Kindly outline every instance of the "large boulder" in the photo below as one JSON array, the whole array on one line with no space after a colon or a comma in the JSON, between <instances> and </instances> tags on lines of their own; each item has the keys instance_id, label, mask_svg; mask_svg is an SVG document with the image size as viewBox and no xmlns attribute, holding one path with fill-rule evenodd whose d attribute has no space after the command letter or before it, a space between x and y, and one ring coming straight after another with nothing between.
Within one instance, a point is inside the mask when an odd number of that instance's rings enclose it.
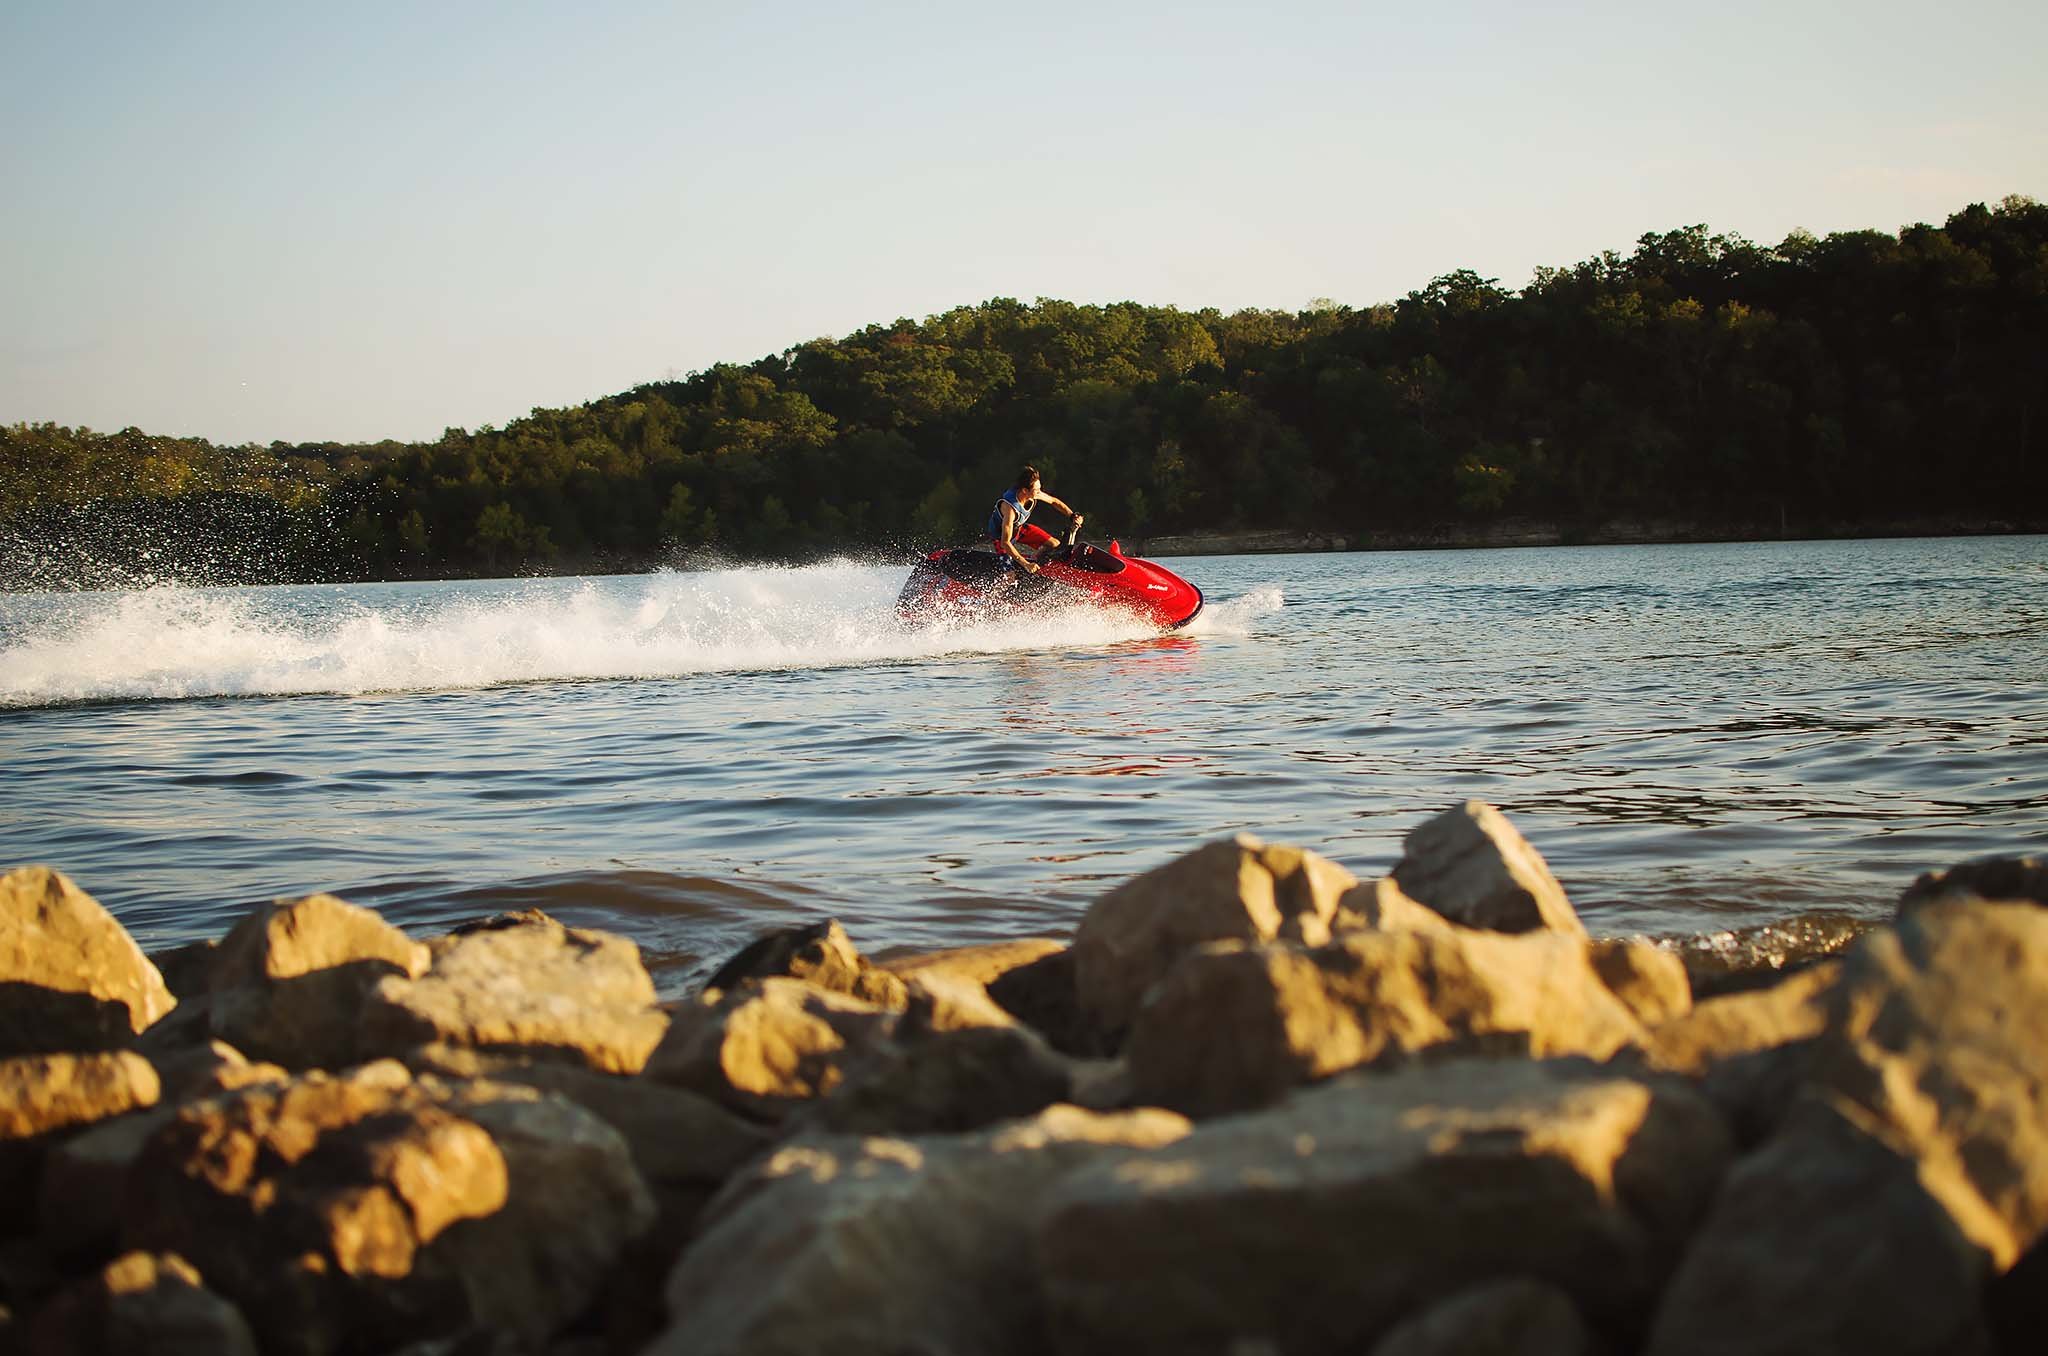
<instances>
[{"instance_id":1,"label":"large boulder","mask_svg":"<svg viewBox=\"0 0 2048 1356\"><path fill-rule=\"evenodd\" d=\"M948 1031L984 1027L1009 1027L1018 1025L1018 1019L995 1001L984 985L964 975L934 970L917 973L906 985L904 1015L900 1028L918 1031Z\"/></svg>"},{"instance_id":2,"label":"large boulder","mask_svg":"<svg viewBox=\"0 0 2048 1356\"><path fill-rule=\"evenodd\" d=\"M1464 1059L1339 1080L1298 1094L1274 1110L1216 1120L1143 1160L1075 1173L1052 1189L1038 1227L1036 1253L1060 1352L1083 1354L1253 1350L1304 1353L1362 1351L1404 1319L1473 1286L1517 1276L1563 1290L1592 1325L1626 1349L1712 1193L1729 1154L1725 1131L1710 1107L1683 1086L1621 1078L1580 1062Z\"/></svg>"},{"instance_id":3,"label":"large boulder","mask_svg":"<svg viewBox=\"0 0 2048 1356\"><path fill-rule=\"evenodd\" d=\"M1864 1356L1968 1356L1988 1350L1981 1313L1989 1261L1918 1181L1914 1164L1881 1141L1854 1108L1819 1097L1802 1102L1781 1133L1733 1168L1660 1304L1645 1356L1805 1356L1822 1351Z\"/></svg>"},{"instance_id":4,"label":"large boulder","mask_svg":"<svg viewBox=\"0 0 2048 1356\"><path fill-rule=\"evenodd\" d=\"M264 1081L289 1081L289 1072L281 1066L263 1061L250 1061L241 1052L222 1041L211 1040L201 1045L144 1053L162 1081L163 1100L177 1104Z\"/></svg>"},{"instance_id":5,"label":"large boulder","mask_svg":"<svg viewBox=\"0 0 2048 1356\"><path fill-rule=\"evenodd\" d=\"M239 1305L268 1352L295 1354L387 1349L409 1340L480 1327L499 1327L533 1348L587 1303L611 1262L652 1216L646 1193L617 1134L581 1107L526 1089L488 1083L446 1084L385 1060L333 1075L315 1072L284 1086L261 1085L186 1106L149 1140L131 1172L124 1240L132 1248L176 1252L196 1263L212 1286Z\"/></svg>"},{"instance_id":6,"label":"large boulder","mask_svg":"<svg viewBox=\"0 0 2048 1356\"><path fill-rule=\"evenodd\" d=\"M33 865L0 875L0 1056L102 1051L122 1048L175 1007L176 1001L159 973L126 931L103 907L60 872Z\"/></svg>"},{"instance_id":7,"label":"large boulder","mask_svg":"<svg viewBox=\"0 0 2048 1356\"><path fill-rule=\"evenodd\" d=\"M643 1078L606 1074L573 1065L524 1061L517 1056L458 1047L431 1046L412 1051L406 1060L415 1070L453 1079L489 1078L558 1094L596 1114L622 1136L656 1206L655 1224L635 1239L613 1265L591 1310L600 1317L609 1351L636 1350L664 1325L660 1294L667 1269L692 1235L703 1207L736 1170L768 1146L770 1133L694 1093Z\"/></svg>"},{"instance_id":8,"label":"large boulder","mask_svg":"<svg viewBox=\"0 0 2048 1356\"><path fill-rule=\"evenodd\" d=\"M332 1076L315 1072L282 1088L262 1086L187 1106L149 1141L131 1172L127 1246L186 1256L247 1315L267 1349L299 1353L342 1351L455 1328L466 1318L458 1279L428 1262L427 1251L457 1220L494 1215L506 1206L508 1174L503 1154L483 1128L448 1111L396 1063L384 1062Z\"/></svg>"},{"instance_id":9,"label":"large boulder","mask_svg":"<svg viewBox=\"0 0 2048 1356\"><path fill-rule=\"evenodd\" d=\"M829 1351L839 1356L895 1356L912 1350L962 1356L1037 1356L1048 1349L1038 1294L1029 1274L1030 1225L1048 1188L1087 1163L1125 1163L1186 1133L1186 1121L1160 1110L1100 1117L1071 1107L1054 1107L1036 1117L973 1136L915 1139L805 1137L782 1147L739 1178L711 1206L704 1231L677 1263L666 1288L671 1324L647 1356L782 1356Z\"/></svg>"},{"instance_id":10,"label":"large boulder","mask_svg":"<svg viewBox=\"0 0 2048 1356\"><path fill-rule=\"evenodd\" d=\"M291 1077L280 1065L249 1062L230 1048L217 1042L190 1052L208 1060L153 1061L162 1083L162 1098L153 1106L97 1122L54 1145L46 1155L41 1176L38 1232L43 1246L60 1255L103 1251L116 1240L126 1202L129 1173L149 1140L176 1116L180 1103L263 1083L284 1085Z\"/></svg>"},{"instance_id":11,"label":"large boulder","mask_svg":"<svg viewBox=\"0 0 2048 1356\"><path fill-rule=\"evenodd\" d=\"M636 1239L656 1222L656 1205L623 1137L600 1117L564 1097L530 1088L476 1082L455 1085L445 1105L488 1131L506 1159L509 1181L507 1206L493 1217L461 1223L447 1234L447 1261L460 1275L472 1326L503 1335L534 1350L591 1306Z\"/></svg>"},{"instance_id":12,"label":"large boulder","mask_svg":"<svg viewBox=\"0 0 2048 1356\"><path fill-rule=\"evenodd\" d=\"M1933 904L1975 900L2006 902L2030 902L2037 905L2048 905L2048 857L2033 855L1989 858L1922 875L1902 894L1897 910L1903 915Z\"/></svg>"},{"instance_id":13,"label":"large boulder","mask_svg":"<svg viewBox=\"0 0 2048 1356\"><path fill-rule=\"evenodd\" d=\"M662 1037L668 1019L656 1006L655 989L633 942L620 936L565 926L543 915L510 917L503 926L487 926L433 942L431 968L416 980L391 975L379 981L365 999L358 1049L363 1056L400 1056L416 1046L439 1043L521 1053L618 1073L638 1073Z\"/></svg>"},{"instance_id":14,"label":"large boulder","mask_svg":"<svg viewBox=\"0 0 2048 1356\"><path fill-rule=\"evenodd\" d=\"M689 1204L691 1214L738 1168L770 1143L769 1133L697 1094L641 1077L624 1077L553 1062L528 1063L515 1057L459 1047L427 1046L409 1053L406 1063L416 1071L452 1080L487 1079L558 1094L595 1114L621 1135L641 1176L659 1197Z\"/></svg>"},{"instance_id":15,"label":"large boulder","mask_svg":"<svg viewBox=\"0 0 2048 1356\"><path fill-rule=\"evenodd\" d=\"M1170 973L1138 1015L1126 1053L1138 1098L1202 1117L1271 1103L1292 1086L1411 1052L1447 1045L1548 1056L1576 1054L1605 1058L1642 1037L1640 1025L1592 969L1584 943L1552 932L1515 936L1458 928L1442 931L1351 932L1323 947L1212 945L1188 957Z\"/></svg>"},{"instance_id":16,"label":"large boulder","mask_svg":"<svg viewBox=\"0 0 2048 1356\"><path fill-rule=\"evenodd\" d=\"M986 987L1015 969L1040 961L1065 949L1065 944L1052 938L1017 939L945 949L933 952L915 952L887 957L878 961L880 967L906 980L937 974L969 979Z\"/></svg>"},{"instance_id":17,"label":"large boulder","mask_svg":"<svg viewBox=\"0 0 2048 1356\"><path fill-rule=\"evenodd\" d=\"M1113 1043L1127 1030L1147 992L1183 957L1204 944L1220 941L1322 943L1328 941L1340 898L1359 883L1347 870L1313 853L1241 834L1206 846L1116 887L1092 905L1083 918L1071 947L1081 1013Z\"/></svg>"},{"instance_id":18,"label":"large boulder","mask_svg":"<svg viewBox=\"0 0 2048 1356\"><path fill-rule=\"evenodd\" d=\"M934 1031L876 1045L851 1067L844 1082L804 1114L804 1128L851 1134L906 1135L963 1133L1035 1114L1046 1107L1075 1099L1076 1066L1027 1029L1013 1023Z\"/></svg>"},{"instance_id":19,"label":"large boulder","mask_svg":"<svg viewBox=\"0 0 2048 1356\"><path fill-rule=\"evenodd\" d=\"M1496 808L1473 799L1411 830L1392 877L1403 892L1453 921L1467 926L1514 933L1546 929L1584 938L1585 929L1546 863Z\"/></svg>"},{"instance_id":20,"label":"large boulder","mask_svg":"<svg viewBox=\"0 0 2048 1356\"><path fill-rule=\"evenodd\" d=\"M1358 883L1343 894L1332 922L1333 933L1367 930L1392 931L1408 930L1447 931L1457 926L1441 914L1408 896L1390 876Z\"/></svg>"},{"instance_id":21,"label":"large boulder","mask_svg":"<svg viewBox=\"0 0 2048 1356\"><path fill-rule=\"evenodd\" d=\"M2001 1272L2048 1229L2048 1047L2048 912L2032 904L1955 903L1930 904L1861 939L1845 956L1812 1075L1814 1083L1858 1109L1882 1139L1914 1160L1919 1180Z\"/></svg>"},{"instance_id":22,"label":"large boulder","mask_svg":"<svg viewBox=\"0 0 2048 1356\"><path fill-rule=\"evenodd\" d=\"M153 1106L160 1097L161 1082L148 1061L130 1051L81 1054L37 1055L0 1059L0 1235L29 1228L34 1222L39 1180L47 1154L61 1136Z\"/></svg>"},{"instance_id":23,"label":"large boulder","mask_svg":"<svg viewBox=\"0 0 2048 1356\"><path fill-rule=\"evenodd\" d=\"M2048 1025L2048 913L2032 903L1987 903L1962 897L1925 902L1851 946L1821 997L1825 1017L1801 1068L1805 1089L1778 1133L1739 1165L1672 1287L1650 1348L1660 1356L1740 1350L1770 1352L1970 1353L1988 1349L1983 1317L1986 1286L2048 1235L2048 1066L2038 1036Z\"/></svg>"},{"instance_id":24,"label":"large boulder","mask_svg":"<svg viewBox=\"0 0 2048 1356\"><path fill-rule=\"evenodd\" d=\"M363 961L383 961L386 973L419 974L428 966L428 950L373 912L325 893L261 905L243 917L214 950L208 975L211 991L289 979Z\"/></svg>"},{"instance_id":25,"label":"large boulder","mask_svg":"<svg viewBox=\"0 0 2048 1356\"><path fill-rule=\"evenodd\" d=\"M1646 1068L1691 1077L1723 1112L1741 1145L1759 1145L1780 1123L1807 1080L1828 1016L1829 996L1839 977L1839 962L1826 962L1798 971L1770 987L1743 990L1705 999L1683 1014L1651 1027L1638 1056Z\"/></svg>"},{"instance_id":26,"label":"large boulder","mask_svg":"<svg viewBox=\"0 0 2048 1356\"><path fill-rule=\"evenodd\" d=\"M39 1311L27 1331L24 1356L254 1356L258 1348L248 1324L230 1303L206 1289L197 1270L176 1255L131 1252L115 1259L100 1271L67 1287Z\"/></svg>"},{"instance_id":27,"label":"large boulder","mask_svg":"<svg viewBox=\"0 0 2048 1356\"><path fill-rule=\"evenodd\" d=\"M1588 945L1588 957L1598 977L1646 1028L1682 1017L1692 1009L1693 996L1689 977L1682 960L1675 954L1648 941L1633 939L1595 940Z\"/></svg>"},{"instance_id":28,"label":"large boulder","mask_svg":"<svg viewBox=\"0 0 2048 1356\"><path fill-rule=\"evenodd\" d=\"M340 1068L356 1062L358 1036L366 998L377 982L388 977L412 978L426 971L428 951L373 912L326 894L279 900L252 910L229 933L212 957L209 979L210 1030L237 1049L291 1069Z\"/></svg>"},{"instance_id":29,"label":"large boulder","mask_svg":"<svg viewBox=\"0 0 2048 1356\"><path fill-rule=\"evenodd\" d=\"M896 974L872 964L860 954L836 919L816 923L780 929L757 938L723 964L704 985L707 991L735 989L748 981L776 977L796 979L884 1007L899 1008L905 1004L904 981Z\"/></svg>"},{"instance_id":30,"label":"large boulder","mask_svg":"<svg viewBox=\"0 0 2048 1356\"><path fill-rule=\"evenodd\" d=\"M22 1056L0 1060L0 1143L21 1143L59 1131L79 1127L153 1105L160 1096L161 1082L152 1065L137 1054L123 1052Z\"/></svg>"},{"instance_id":31,"label":"large boulder","mask_svg":"<svg viewBox=\"0 0 2048 1356\"><path fill-rule=\"evenodd\" d=\"M645 1078L690 1090L757 1120L779 1120L839 1086L852 1062L890 1037L901 1015L853 997L820 989L792 978L767 978L728 992L713 992L672 1012L668 1031L646 1065Z\"/></svg>"},{"instance_id":32,"label":"large boulder","mask_svg":"<svg viewBox=\"0 0 2048 1356\"><path fill-rule=\"evenodd\" d=\"M1079 1002L1074 954L1070 948L1061 948L1007 970L986 983L989 996L1008 1013L1046 1038L1055 1048L1072 1056L1091 1057L1111 1053L1111 1044L1083 1015Z\"/></svg>"}]
</instances>

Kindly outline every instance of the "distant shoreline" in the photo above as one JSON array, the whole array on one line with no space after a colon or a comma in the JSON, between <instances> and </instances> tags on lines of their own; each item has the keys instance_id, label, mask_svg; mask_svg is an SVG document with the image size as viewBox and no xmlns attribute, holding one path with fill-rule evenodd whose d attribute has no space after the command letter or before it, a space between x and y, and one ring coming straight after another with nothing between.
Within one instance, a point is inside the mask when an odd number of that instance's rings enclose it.
<instances>
[{"instance_id":1,"label":"distant shoreline","mask_svg":"<svg viewBox=\"0 0 2048 1356\"><path fill-rule=\"evenodd\" d=\"M1122 537L1121 546L1129 554L1152 557L1399 550L1485 549L1594 545L1645 545L1741 542L2026 535L2048 533L2048 522L1945 518L1875 523L1848 522L1813 525L1711 524L1686 521L1619 519L1593 526L1524 519L1505 520L1481 526L1441 525L1405 530L1374 530L1357 533L1292 530L1255 530L1184 533Z\"/></svg>"}]
</instances>

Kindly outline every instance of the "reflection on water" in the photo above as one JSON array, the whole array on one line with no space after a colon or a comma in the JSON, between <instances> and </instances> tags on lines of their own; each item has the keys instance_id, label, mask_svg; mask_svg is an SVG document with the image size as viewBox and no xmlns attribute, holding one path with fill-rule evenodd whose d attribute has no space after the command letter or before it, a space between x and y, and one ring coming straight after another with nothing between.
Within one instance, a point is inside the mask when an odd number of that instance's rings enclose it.
<instances>
[{"instance_id":1,"label":"reflection on water","mask_svg":"<svg viewBox=\"0 0 2048 1356\"><path fill-rule=\"evenodd\" d=\"M2048 664L2048 541L1988 540L1214 558L1179 562L1212 600L1194 628L1164 636L1087 610L932 632L893 623L898 570L847 562L806 570L346 589L181 591L0 599L0 820L8 859L64 866L153 945L217 932L248 903L279 892L335 888L416 927L528 904L634 935L676 982L772 919L834 912L867 947L1064 933L1101 890L1215 835L1245 829L1314 847L1366 875L1389 868L1407 829L1468 795L1501 804L1546 855L1597 933L1641 932L1764 956L1826 945L1880 916L1917 872L1983 853L2048 848Z\"/></svg>"}]
</instances>

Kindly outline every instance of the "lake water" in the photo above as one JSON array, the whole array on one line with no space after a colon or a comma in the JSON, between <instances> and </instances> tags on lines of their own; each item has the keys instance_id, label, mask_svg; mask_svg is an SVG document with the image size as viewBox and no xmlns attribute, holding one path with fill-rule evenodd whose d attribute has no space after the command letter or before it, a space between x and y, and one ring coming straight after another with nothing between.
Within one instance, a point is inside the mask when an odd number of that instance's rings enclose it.
<instances>
[{"instance_id":1,"label":"lake water","mask_svg":"<svg viewBox=\"0 0 2048 1356\"><path fill-rule=\"evenodd\" d=\"M762 928L833 914L866 951L1069 933L1088 903L1114 884L1237 829L1317 849L1365 877L1389 870L1410 827L1468 796L1499 804L1547 858L1595 935L1645 935L1748 962L1821 949L1884 917L1917 873L1979 855L2048 849L2048 537L1197 558L1166 562L1202 586L1211 604L1190 629L1164 636L1092 610L926 631L901 626L891 608L906 567L855 562L586 579L0 596L0 865L43 862L65 869L152 949L223 932L254 901L326 888L421 934L480 913L528 905L635 937L672 994Z\"/></svg>"}]
</instances>

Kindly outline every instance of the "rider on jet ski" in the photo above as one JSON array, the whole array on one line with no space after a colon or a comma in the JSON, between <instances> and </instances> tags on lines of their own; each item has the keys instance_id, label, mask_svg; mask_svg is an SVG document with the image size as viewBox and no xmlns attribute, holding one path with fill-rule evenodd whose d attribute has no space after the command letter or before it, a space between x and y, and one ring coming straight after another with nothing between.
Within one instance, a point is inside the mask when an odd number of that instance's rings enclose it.
<instances>
[{"instance_id":1,"label":"rider on jet ski","mask_svg":"<svg viewBox=\"0 0 2048 1356\"><path fill-rule=\"evenodd\" d=\"M1041 500L1071 517L1071 529L1078 529L1084 519L1064 502L1041 488L1040 474L1033 466L1025 465L1019 472L1015 482L995 503L985 526L985 532L998 548L1018 567L1031 574L1038 573L1038 565L1024 554L1017 545L1016 536L1024 526L1037 502Z\"/></svg>"}]
</instances>

